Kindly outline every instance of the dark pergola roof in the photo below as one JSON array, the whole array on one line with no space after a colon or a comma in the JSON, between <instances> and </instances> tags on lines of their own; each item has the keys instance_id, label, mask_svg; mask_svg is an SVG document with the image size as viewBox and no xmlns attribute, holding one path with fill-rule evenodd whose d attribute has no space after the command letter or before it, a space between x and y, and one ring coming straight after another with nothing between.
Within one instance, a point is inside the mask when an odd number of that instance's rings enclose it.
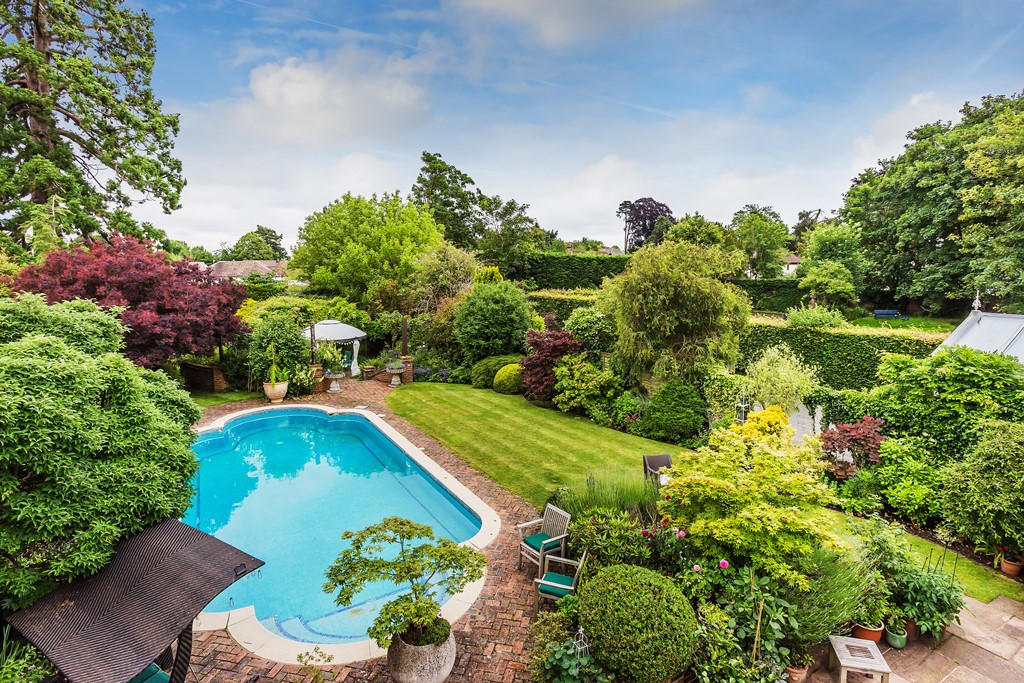
<instances>
[{"instance_id":1,"label":"dark pergola roof","mask_svg":"<svg viewBox=\"0 0 1024 683\"><path fill-rule=\"evenodd\" d=\"M95 575L58 588L33 605L10 616L8 622L44 653L70 683L126 683L164 652L213 598L242 576L264 565L263 561L175 519L169 519L122 542L110 563Z\"/></svg>"}]
</instances>

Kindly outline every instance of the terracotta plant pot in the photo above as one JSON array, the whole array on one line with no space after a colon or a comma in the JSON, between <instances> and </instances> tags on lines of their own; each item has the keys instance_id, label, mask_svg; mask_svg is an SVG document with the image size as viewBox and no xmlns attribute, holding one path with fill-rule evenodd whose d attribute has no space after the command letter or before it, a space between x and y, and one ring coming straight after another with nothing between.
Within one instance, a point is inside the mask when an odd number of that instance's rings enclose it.
<instances>
[{"instance_id":1,"label":"terracotta plant pot","mask_svg":"<svg viewBox=\"0 0 1024 683\"><path fill-rule=\"evenodd\" d=\"M809 666L805 665L804 667L798 668L787 666L785 670L789 683L805 683L807 680L809 672Z\"/></svg>"},{"instance_id":2,"label":"terracotta plant pot","mask_svg":"<svg viewBox=\"0 0 1024 683\"><path fill-rule=\"evenodd\" d=\"M456 657L456 647L453 631L444 643L437 645L425 645L421 646L411 645L403 641L401 637L393 637L387 652L387 665L392 678L397 683L440 683L448 678L454 665Z\"/></svg>"},{"instance_id":3,"label":"terracotta plant pot","mask_svg":"<svg viewBox=\"0 0 1024 683\"><path fill-rule=\"evenodd\" d=\"M853 628L852 637L871 641L877 644L881 641L884 629L884 624L877 628L869 628L856 623Z\"/></svg>"},{"instance_id":4,"label":"terracotta plant pot","mask_svg":"<svg viewBox=\"0 0 1024 683\"><path fill-rule=\"evenodd\" d=\"M905 626L908 642L915 642L919 640L921 635L920 630L916 623L912 620L906 620Z\"/></svg>"},{"instance_id":5,"label":"terracotta plant pot","mask_svg":"<svg viewBox=\"0 0 1024 683\"><path fill-rule=\"evenodd\" d=\"M267 382L262 383L265 394L271 403L281 403L286 395L288 387L288 381L280 382L281 381L275 383Z\"/></svg>"},{"instance_id":6,"label":"terracotta plant pot","mask_svg":"<svg viewBox=\"0 0 1024 683\"><path fill-rule=\"evenodd\" d=\"M1006 575L1015 577L1020 575L1022 570L1024 567L1024 563L1017 561L1010 560L1004 557L1000 563L1000 570Z\"/></svg>"},{"instance_id":7,"label":"terracotta plant pot","mask_svg":"<svg viewBox=\"0 0 1024 683\"><path fill-rule=\"evenodd\" d=\"M901 649L907 645L908 635L906 632L899 634L893 632L886 628L885 631L885 638L887 643L892 647L896 649Z\"/></svg>"}]
</instances>

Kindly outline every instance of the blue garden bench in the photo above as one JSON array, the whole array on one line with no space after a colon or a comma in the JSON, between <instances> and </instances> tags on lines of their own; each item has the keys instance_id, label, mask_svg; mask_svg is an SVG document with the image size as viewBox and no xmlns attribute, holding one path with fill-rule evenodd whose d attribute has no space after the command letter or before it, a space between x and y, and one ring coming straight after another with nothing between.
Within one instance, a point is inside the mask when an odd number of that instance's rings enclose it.
<instances>
[{"instance_id":1,"label":"blue garden bench","mask_svg":"<svg viewBox=\"0 0 1024 683\"><path fill-rule=\"evenodd\" d=\"M894 309L876 309L874 312L874 319L891 318L895 319L900 317L899 311Z\"/></svg>"}]
</instances>

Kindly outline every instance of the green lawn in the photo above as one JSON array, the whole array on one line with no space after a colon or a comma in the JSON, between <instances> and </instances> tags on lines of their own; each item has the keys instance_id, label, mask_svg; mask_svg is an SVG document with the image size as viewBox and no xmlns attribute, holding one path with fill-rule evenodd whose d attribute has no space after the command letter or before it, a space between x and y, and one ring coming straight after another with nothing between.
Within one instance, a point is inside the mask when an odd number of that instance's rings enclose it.
<instances>
[{"instance_id":1,"label":"green lawn","mask_svg":"<svg viewBox=\"0 0 1024 683\"><path fill-rule=\"evenodd\" d=\"M195 392L191 393L192 398L201 408L205 408L227 403L242 401L257 398L265 396L262 392L232 391L217 393Z\"/></svg>"},{"instance_id":2,"label":"green lawn","mask_svg":"<svg viewBox=\"0 0 1024 683\"><path fill-rule=\"evenodd\" d=\"M951 332L962 320L955 319L924 317L910 317L905 321L898 318L894 319L877 319L871 316L853 320L852 325L864 327L899 329L913 329L930 332Z\"/></svg>"},{"instance_id":3,"label":"green lawn","mask_svg":"<svg viewBox=\"0 0 1024 683\"><path fill-rule=\"evenodd\" d=\"M633 436L598 426L588 420L531 405L519 396L502 395L490 390L476 389L463 385L416 383L393 392L387 400L392 410L440 442L488 477L540 507L555 488L581 479L596 471L623 470L639 474L643 471L641 455L681 451L679 447Z\"/></svg>"}]
</instances>

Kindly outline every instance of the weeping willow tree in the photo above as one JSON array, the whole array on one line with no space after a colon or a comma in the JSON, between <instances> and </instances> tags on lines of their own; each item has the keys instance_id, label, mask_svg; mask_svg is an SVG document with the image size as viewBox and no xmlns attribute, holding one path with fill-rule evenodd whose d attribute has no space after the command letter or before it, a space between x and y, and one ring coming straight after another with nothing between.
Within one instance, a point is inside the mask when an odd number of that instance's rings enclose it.
<instances>
[{"instance_id":1,"label":"weeping willow tree","mask_svg":"<svg viewBox=\"0 0 1024 683\"><path fill-rule=\"evenodd\" d=\"M657 379L681 378L692 379L702 365L713 363L735 364L739 353L739 336L749 317L751 303L740 289L722 279L736 272L743 256L739 252L681 242L666 242L657 246L644 248L636 253L623 273L605 283L601 305L614 314L618 332L614 353L614 360L630 383L639 383L649 372Z\"/></svg>"}]
</instances>

